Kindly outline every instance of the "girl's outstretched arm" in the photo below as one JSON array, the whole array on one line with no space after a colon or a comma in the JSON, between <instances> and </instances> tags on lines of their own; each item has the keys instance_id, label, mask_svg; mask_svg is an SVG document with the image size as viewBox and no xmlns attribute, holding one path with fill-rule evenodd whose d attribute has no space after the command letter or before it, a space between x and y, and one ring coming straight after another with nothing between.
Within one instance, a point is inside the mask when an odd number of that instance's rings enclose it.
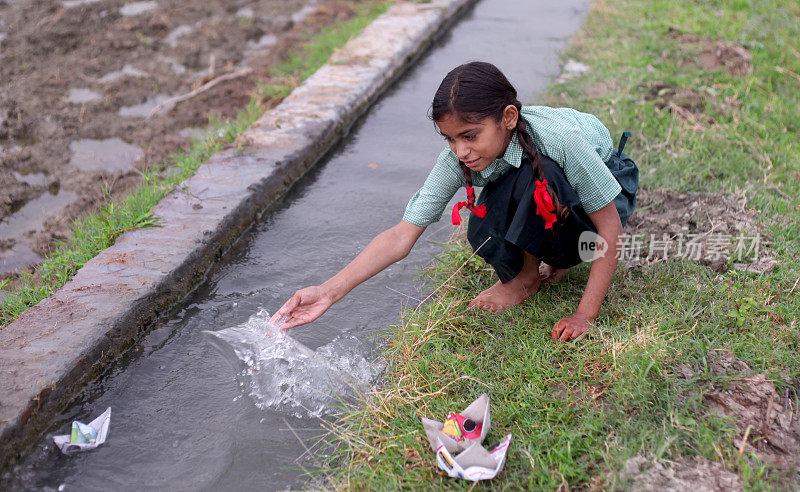
<instances>
[{"instance_id":1,"label":"girl's outstretched arm","mask_svg":"<svg viewBox=\"0 0 800 492\"><path fill-rule=\"evenodd\" d=\"M588 280L582 299L574 315L560 320L554 326L551 333L552 339L566 341L576 338L588 331L592 323L597 316L614 274L618 261L617 249L619 237L622 233L622 227L619 215L613 201L596 212L589 215L599 234L605 241L608 247L604 255L595 259L592 263Z\"/></svg>"},{"instance_id":2,"label":"girl's outstretched arm","mask_svg":"<svg viewBox=\"0 0 800 492\"><path fill-rule=\"evenodd\" d=\"M342 298L358 285L372 277L390 265L406 257L425 229L401 220L398 224L376 236L362 252L337 274L321 285L304 288L298 291L277 311L270 321L277 321L281 318L286 318L281 328L287 329L314 321L324 313L329 307Z\"/></svg>"}]
</instances>

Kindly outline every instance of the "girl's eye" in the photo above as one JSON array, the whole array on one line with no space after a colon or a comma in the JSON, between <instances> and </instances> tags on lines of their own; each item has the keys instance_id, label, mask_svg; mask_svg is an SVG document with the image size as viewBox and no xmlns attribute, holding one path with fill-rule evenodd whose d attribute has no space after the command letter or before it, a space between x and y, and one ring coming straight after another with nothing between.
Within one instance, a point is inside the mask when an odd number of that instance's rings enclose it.
<instances>
[{"instance_id":1,"label":"girl's eye","mask_svg":"<svg viewBox=\"0 0 800 492\"><path fill-rule=\"evenodd\" d=\"M475 134L470 134L472 135L466 135L464 138L469 141L471 141L475 140L476 136Z\"/></svg>"}]
</instances>

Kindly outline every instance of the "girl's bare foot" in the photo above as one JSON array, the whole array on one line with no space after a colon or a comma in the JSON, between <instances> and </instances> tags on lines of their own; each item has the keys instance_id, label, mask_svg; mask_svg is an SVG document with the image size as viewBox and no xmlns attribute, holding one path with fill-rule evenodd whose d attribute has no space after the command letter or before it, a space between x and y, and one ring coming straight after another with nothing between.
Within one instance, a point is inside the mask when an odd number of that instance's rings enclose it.
<instances>
[{"instance_id":1,"label":"girl's bare foot","mask_svg":"<svg viewBox=\"0 0 800 492\"><path fill-rule=\"evenodd\" d=\"M494 312L499 311L520 303L538 291L540 283L538 276L534 280L526 281L520 280L521 275L504 284L498 280L493 286L483 291L474 299L469 304L469 308L475 307Z\"/></svg>"},{"instance_id":2,"label":"girl's bare foot","mask_svg":"<svg viewBox=\"0 0 800 492\"><path fill-rule=\"evenodd\" d=\"M526 252L523 252L523 267L520 273L512 280L504 284L499 281L489 288L483 291L470 302L469 308L475 307L494 312L499 311L520 303L538 291L540 286L539 260Z\"/></svg>"},{"instance_id":3,"label":"girl's bare foot","mask_svg":"<svg viewBox=\"0 0 800 492\"><path fill-rule=\"evenodd\" d=\"M557 282L563 279L569 270L570 269L559 269L545 263L541 263L539 268L539 272L541 279L543 283Z\"/></svg>"}]
</instances>

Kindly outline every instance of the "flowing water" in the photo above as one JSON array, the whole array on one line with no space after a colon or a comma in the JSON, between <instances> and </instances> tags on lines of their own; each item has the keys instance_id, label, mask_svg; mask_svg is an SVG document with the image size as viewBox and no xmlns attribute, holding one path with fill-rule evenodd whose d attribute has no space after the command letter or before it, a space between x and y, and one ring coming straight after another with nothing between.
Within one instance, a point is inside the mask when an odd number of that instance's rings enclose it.
<instances>
[{"instance_id":1,"label":"flowing water","mask_svg":"<svg viewBox=\"0 0 800 492\"><path fill-rule=\"evenodd\" d=\"M301 418L305 416L317 417L328 414L335 408L332 404L349 395L364 394L381 367L376 364L370 364L358 350L349 350L346 338L338 337L315 351L297 341L277 326L270 323L268 311L261 309L243 324L217 331L205 331L209 339L231 363L243 392L260 409L270 408Z\"/></svg>"},{"instance_id":2,"label":"flowing water","mask_svg":"<svg viewBox=\"0 0 800 492\"><path fill-rule=\"evenodd\" d=\"M322 433L321 419L336 406L336 396L372 380L381 367L375 360L379 337L396 322L402 305L416 303L415 280L420 268L430 262L452 230L446 219L429 227L409 257L360 286L314 323L291 330L292 339L272 340L257 332L268 316L262 309L274 312L296 289L321 283L347 264L376 234L400 221L406 202L424 180L444 143L425 116L433 93L447 71L465 61L480 59L495 62L518 88L522 102L535 101L536 95L559 71L557 52L580 25L587 7L585 0L483 0L435 43L432 49L370 109L338 146L285 196L280 207L255 227L223 258L223 265L180 306L81 393L9 477L12 489L88 490L136 490L149 488L176 490L270 490L302 487L308 481L302 469L314 469L318 459L305 452ZM62 457L53 446L49 436L66 430L73 419L89 421L109 406L113 409L109 438L101 448L85 453Z\"/></svg>"}]
</instances>

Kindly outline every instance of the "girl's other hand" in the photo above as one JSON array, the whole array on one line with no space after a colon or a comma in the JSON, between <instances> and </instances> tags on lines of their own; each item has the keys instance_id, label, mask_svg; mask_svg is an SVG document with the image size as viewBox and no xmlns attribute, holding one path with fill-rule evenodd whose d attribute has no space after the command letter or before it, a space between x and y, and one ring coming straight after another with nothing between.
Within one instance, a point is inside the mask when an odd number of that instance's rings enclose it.
<instances>
[{"instance_id":1,"label":"girl's other hand","mask_svg":"<svg viewBox=\"0 0 800 492\"><path fill-rule=\"evenodd\" d=\"M559 320L554 326L551 333L552 340L556 340L567 341L576 339L585 333L590 329L592 321L593 321L589 316L577 313L572 316Z\"/></svg>"},{"instance_id":2,"label":"girl's other hand","mask_svg":"<svg viewBox=\"0 0 800 492\"><path fill-rule=\"evenodd\" d=\"M332 298L326 290L319 286L312 286L297 291L272 317L269 322L274 323L285 317L285 320L279 328L285 330L314 321L322 315L334 302Z\"/></svg>"}]
</instances>

